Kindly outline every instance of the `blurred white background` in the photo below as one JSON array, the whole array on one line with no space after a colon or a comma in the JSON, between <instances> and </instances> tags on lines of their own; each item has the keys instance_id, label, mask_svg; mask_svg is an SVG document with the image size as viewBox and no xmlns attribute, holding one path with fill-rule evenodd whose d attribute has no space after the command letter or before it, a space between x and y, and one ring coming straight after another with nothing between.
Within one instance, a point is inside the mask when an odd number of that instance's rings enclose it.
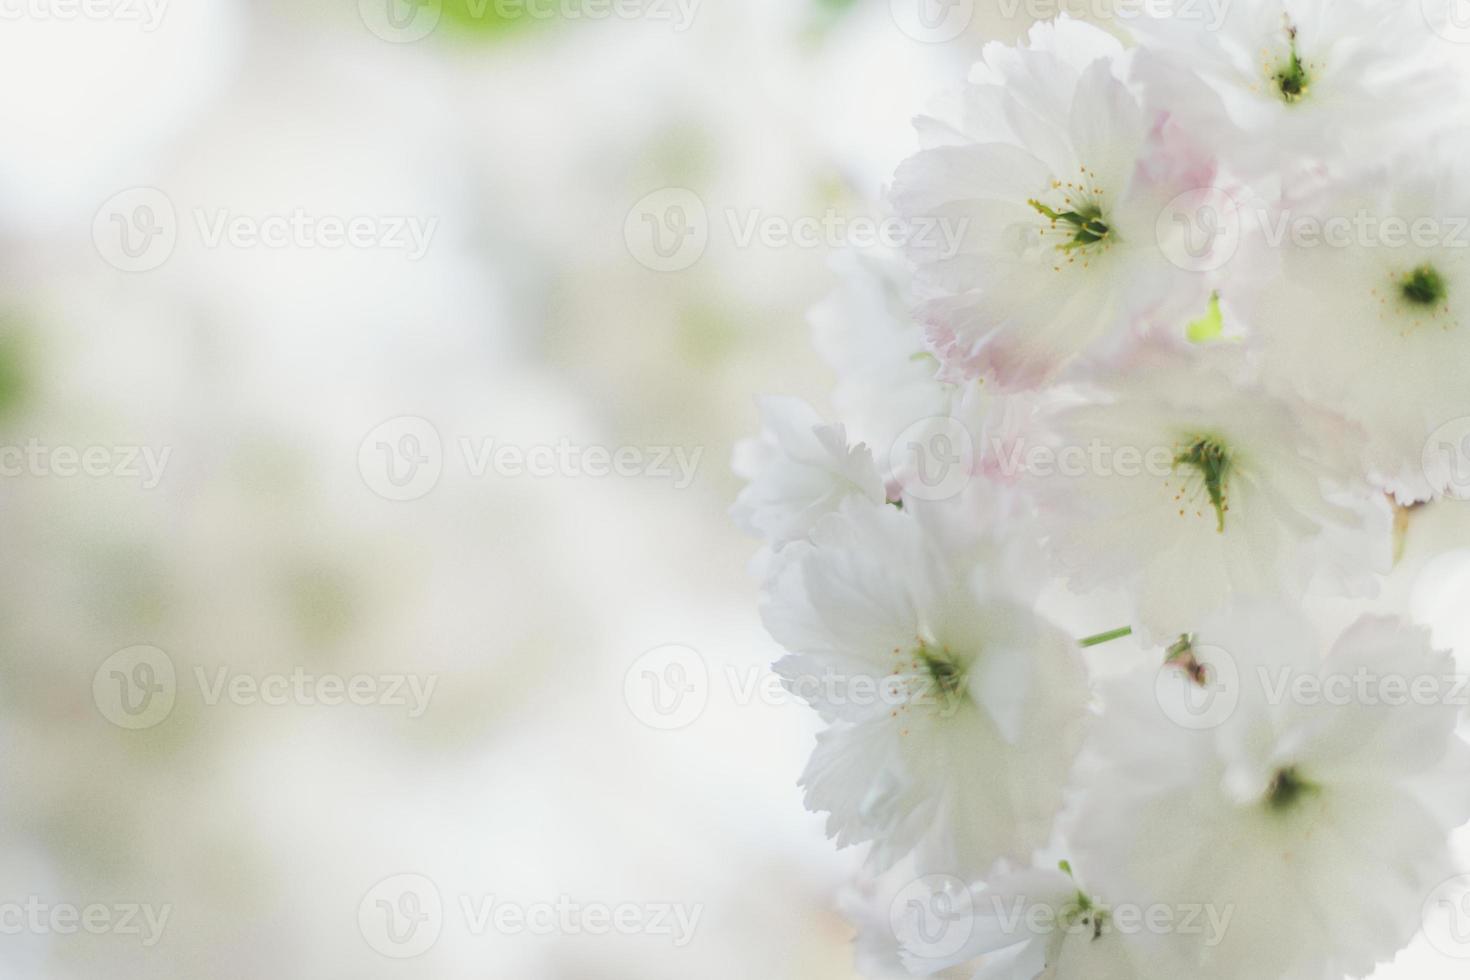
<instances>
[{"instance_id":1,"label":"blurred white background","mask_svg":"<svg viewBox=\"0 0 1470 980\"><path fill-rule=\"evenodd\" d=\"M1013 39L1039 5L1016 3L1011 18L958 2L926 22L903 0L37 0L0 1L0 497L5 553L0 624L0 976L7 978L804 978L853 977L851 930L836 906L856 859L833 851L795 786L815 722L772 690L747 561L755 549L729 526L731 444L755 427L754 393L781 390L820 399L831 381L810 350L804 311L833 286L832 251L878 214L884 178L913 145L909 121L934 91L957 84L985 38Z\"/></svg>"}]
</instances>

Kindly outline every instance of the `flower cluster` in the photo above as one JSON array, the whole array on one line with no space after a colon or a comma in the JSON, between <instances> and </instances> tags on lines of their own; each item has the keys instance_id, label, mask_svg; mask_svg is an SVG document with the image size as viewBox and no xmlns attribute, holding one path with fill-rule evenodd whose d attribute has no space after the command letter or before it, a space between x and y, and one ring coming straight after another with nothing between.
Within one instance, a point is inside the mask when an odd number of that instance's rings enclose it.
<instances>
[{"instance_id":1,"label":"flower cluster","mask_svg":"<svg viewBox=\"0 0 1470 980\"><path fill-rule=\"evenodd\" d=\"M957 248L914 240L901 255L844 255L839 289L811 315L818 348L837 374L833 423L796 398L762 402L763 433L737 450L736 468L748 481L733 514L765 544L756 563L767 630L789 652L776 669L823 720L802 787L839 846L864 845L872 892L892 900L857 910L862 958L874 970L996 978L1317 978L1368 975L1415 937L1426 900L1452 875L1450 833L1470 820L1470 750L1460 736L1455 660L1405 617L1359 614L1392 570L1409 511L1463 491L1470 428L1470 242L1470 198L1441 108L1465 102L1434 21L1435 4L1381 0L1231 0L1215 21L1187 16L1193 4L1152 4L1112 32L1064 17L1036 26L1020 46L988 45L965 85L918 122L921 150L898 167L888 198L897 217L965 230ZM844 698L841 681L883 689L884 698Z\"/></svg>"}]
</instances>

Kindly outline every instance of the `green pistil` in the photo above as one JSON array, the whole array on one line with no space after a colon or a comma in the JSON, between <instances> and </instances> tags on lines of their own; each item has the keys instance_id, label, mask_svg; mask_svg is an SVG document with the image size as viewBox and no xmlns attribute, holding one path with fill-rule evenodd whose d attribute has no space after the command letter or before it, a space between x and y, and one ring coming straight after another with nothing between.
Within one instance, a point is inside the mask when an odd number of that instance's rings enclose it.
<instances>
[{"instance_id":1,"label":"green pistil","mask_svg":"<svg viewBox=\"0 0 1470 980\"><path fill-rule=\"evenodd\" d=\"M1110 233L1110 228L1102 219L1102 212L1096 205L1088 204L1076 210L1059 212L1032 198L1028 203L1039 213L1051 220L1054 225L1059 222L1071 225L1075 230L1071 241L1059 247L1065 250L1077 249L1104 241Z\"/></svg>"},{"instance_id":2,"label":"green pistil","mask_svg":"<svg viewBox=\"0 0 1470 980\"><path fill-rule=\"evenodd\" d=\"M1446 298L1447 290L1443 277L1434 267L1426 264L1413 269L1404 279L1401 284L1401 294L1406 301L1417 306L1430 307L1438 305Z\"/></svg>"},{"instance_id":3,"label":"green pistil","mask_svg":"<svg viewBox=\"0 0 1470 980\"><path fill-rule=\"evenodd\" d=\"M918 649L918 657L934 682L937 689L946 700L958 697L964 689L966 681L964 669L945 651L935 653L925 644Z\"/></svg>"},{"instance_id":4,"label":"green pistil","mask_svg":"<svg viewBox=\"0 0 1470 980\"><path fill-rule=\"evenodd\" d=\"M1276 79L1283 98L1287 103L1293 103L1300 100L1307 88L1308 81L1306 72L1298 53L1293 49L1290 61L1287 67L1277 74Z\"/></svg>"},{"instance_id":5,"label":"green pistil","mask_svg":"<svg viewBox=\"0 0 1470 980\"><path fill-rule=\"evenodd\" d=\"M1275 775L1267 794L1266 803L1269 809L1276 813L1286 813L1298 806L1304 798L1318 792L1318 787L1302 778L1294 767L1280 769Z\"/></svg>"},{"instance_id":6,"label":"green pistil","mask_svg":"<svg viewBox=\"0 0 1470 980\"><path fill-rule=\"evenodd\" d=\"M1223 334L1224 322L1219 293L1215 292L1211 297L1208 309L1204 315L1188 324L1186 330L1188 340L1194 343L1206 343L1220 338Z\"/></svg>"},{"instance_id":7,"label":"green pistil","mask_svg":"<svg viewBox=\"0 0 1470 980\"><path fill-rule=\"evenodd\" d=\"M1109 912L1105 909L1097 908L1092 898L1079 889L1075 894L1073 901L1061 909L1061 917L1064 925L1070 928L1080 924L1091 926L1094 940L1100 937L1109 919ZM1058 862L1058 868L1070 878L1075 878L1070 862L1064 859Z\"/></svg>"},{"instance_id":8,"label":"green pistil","mask_svg":"<svg viewBox=\"0 0 1470 980\"><path fill-rule=\"evenodd\" d=\"M1287 30L1290 42L1290 58L1287 64L1275 74L1275 82L1284 101L1290 104L1300 101L1308 90L1310 79L1297 48L1296 29L1289 26Z\"/></svg>"},{"instance_id":9,"label":"green pistil","mask_svg":"<svg viewBox=\"0 0 1470 980\"><path fill-rule=\"evenodd\" d=\"M1206 437L1194 439L1185 450L1175 456L1174 467L1185 466L1194 468L1200 473L1212 506L1217 516L1217 529L1223 533L1227 507L1225 499L1226 482L1230 466L1230 457L1223 445L1215 439Z\"/></svg>"},{"instance_id":10,"label":"green pistil","mask_svg":"<svg viewBox=\"0 0 1470 980\"><path fill-rule=\"evenodd\" d=\"M1109 915L1106 910L1097 908L1091 898L1079 889L1071 903L1062 909L1062 921L1069 930L1079 925L1091 927L1093 941L1100 938L1107 924Z\"/></svg>"}]
</instances>

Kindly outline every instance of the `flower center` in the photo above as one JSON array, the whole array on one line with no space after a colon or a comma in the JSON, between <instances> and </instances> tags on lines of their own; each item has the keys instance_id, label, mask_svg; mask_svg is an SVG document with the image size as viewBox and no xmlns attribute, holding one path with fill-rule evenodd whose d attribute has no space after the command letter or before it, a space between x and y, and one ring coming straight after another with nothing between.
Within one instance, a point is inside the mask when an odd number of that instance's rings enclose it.
<instances>
[{"instance_id":1,"label":"flower center","mask_svg":"<svg viewBox=\"0 0 1470 980\"><path fill-rule=\"evenodd\" d=\"M1297 29L1289 23L1286 28L1289 41L1289 54L1286 61L1278 65L1273 76L1273 81L1282 100L1288 104L1294 104L1299 101L1307 94L1311 79L1297 47Z\"/></svg>"},{"instance_id":2,"label":"flower center","mask_svg":"<svg viewBox=\"0 0 1470 980\"><path fill-rule=\"evenodd\" d=\"M1111 232L1109 225L1104 221L1101 208L1093 202L1081 204L1064 211L1058 211L1035 199L1027 201L1032 208L1050 220L1052 228L1071 233L1071 239L1056 247L1065 250L1079 249L1105 241ZM1067 204L1072 205L1069 197Z\"/></svg>"},{"instance_id":3,"label":"flower center","mask_svg":"<svg viewBox=\"0 0 1470 980\"><path fill-rule=\"evenodd\" d=\"M1199 660L1195 648L1195 637L1191 634L1181 634L1179 638L1166 649L1165 664L1182 670L1196 686L1204 688L1209 684L1211 676L1210 668Z\"/></svg>"},{"instance_id":4,"label":"flower center","mask_svg":"<svg viewBox=\"0 0 1470 980\"><path fill-rule=\"evenodd\" d=\"M963 695L967 680L965 666L945 648L936 649L925 643L921 643L916 653L917 661L933 683L942 703L950 704Z\"/></svg>"},{"instance_id":5,"label":"flower center","mask_svg":"<svg viewBox=\"0 0 1470 980\"><path fill-rule=\"evenodd\" d=\"M1403 299L1411 305L1422 307L1433 307L1443 302L1447 295L1447 288L1443 278L1436 268L1428 264L1423 264L1410 271L1399 283L1400 293Z\"/></svg>"},{"instance_id":6,"label":"flower center","mask_svg":"<svg viewBox=\"0 0 1470 980\"><path fill-rule=\"evenodd\" d=\"M1226 499L1228 488L1228 479L1232 464L1231 455L1221 440L1210 436L1194 436L1185 440L1185 448L1176 452L1173 462L1174 469L1184 468L1192 473L1184 486L1175 497L1175 501L1184 502L1194 476L1198 477L1217 517L1217 531L1224 532L1225 515L1229 508ZM1180 508L1181 517L1185 514L1185 508Z\"/></svg>"},{"instance_id":7,"label":"flower center","mask_svg":"<svg viewBox=\"0 0 1470 980\"><path fill-rule=\"evenodd\" d=\"M1318 792L1319 788L1302 777L1295 767L1286 767L1276 771L1267 793L1266 802L1268 809L1276 813L1285 813L1294 809L1302 803L1305 798Z\"/></svg>"},{"instance_id":8,"label":"flower center","mask_svg":"<svg viewBox=\"0 0 1470 980\"><path fill-rule=\"evenodd\" d=\"M1060 909L1060 917L1066 930L1070 931L1080 929L1091 933L1091 937L1094 941L1100 938L1107 927L1110 916L1106 909L1098 907L1087 893L1078 890L1072 900Z\"/></svg>"}]
</instances>

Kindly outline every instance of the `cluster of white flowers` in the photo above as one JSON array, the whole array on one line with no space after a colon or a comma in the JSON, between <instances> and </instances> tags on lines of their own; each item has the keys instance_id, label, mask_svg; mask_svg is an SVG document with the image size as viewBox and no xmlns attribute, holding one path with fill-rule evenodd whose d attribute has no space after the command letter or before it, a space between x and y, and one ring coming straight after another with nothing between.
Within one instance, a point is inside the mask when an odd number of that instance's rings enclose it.
<instances>
[{"instance_id":1,"label":"cluster of white flowers","mask_svg":"<svg viewBox=\"0 0 1470 980\"><path fill-rule=\"evenodd\" d=\"M1228 0L1211 20L1192 3L1154 3L1112 32L1064 17L1037 25L1020 46L989 45L964 86L918 123L922 149L898 168L888 197L899 218L960 229L957 248L919 235L903 255L844 255L841 288L812 314L817 345L837 376L833 423L796 398L762 402L763 434L737 451L736 468L749 482L733 513L764 545L756 564L768 630L789 653L776 668L824 722L802 786L839 845L866 845L872 893L895 876L908 883L880 912L859 911L861 953L872 969L991 978L1240 978L1295 980L1365 976L1403 950L1419 929L1426 900L1453 874L1449 836L1470 819L1470 749L1462 739L1454 660L1410 621L1351 609L1378 594L1411 509L1463 491L1470 407L1470 204L1446 107L1466 104L1430 3L1383 0ZM1106 632L1063 628L1062 602L1111 611ZM1130 635L1139 663L1123 670L1100 644Z\"/></svg>"}]
</instances>

